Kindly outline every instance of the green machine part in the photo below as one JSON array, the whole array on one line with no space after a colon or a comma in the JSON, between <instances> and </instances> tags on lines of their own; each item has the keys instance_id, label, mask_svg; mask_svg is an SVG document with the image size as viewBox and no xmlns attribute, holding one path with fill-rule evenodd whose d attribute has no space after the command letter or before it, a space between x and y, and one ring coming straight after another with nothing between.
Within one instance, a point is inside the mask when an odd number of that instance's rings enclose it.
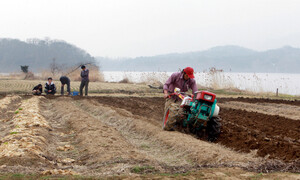
<instances>
[{"instance_id":1,"label":"green machine part","mask_svg":"<svg viewBox=\"0 0 300 180\"><path fill-rule=\"evenodd\" d=\"M213 115L216 106L217 100L214 101L213 104L202 101L197 100L191 103L191 109L190 107L191 112L188 116L187 120L186 121L185 120L183 124L186 128L187 124L192 124L196 125L196 124L199 119L202 120L206 121L210 119Z\"/></svg>"}]
</instances>

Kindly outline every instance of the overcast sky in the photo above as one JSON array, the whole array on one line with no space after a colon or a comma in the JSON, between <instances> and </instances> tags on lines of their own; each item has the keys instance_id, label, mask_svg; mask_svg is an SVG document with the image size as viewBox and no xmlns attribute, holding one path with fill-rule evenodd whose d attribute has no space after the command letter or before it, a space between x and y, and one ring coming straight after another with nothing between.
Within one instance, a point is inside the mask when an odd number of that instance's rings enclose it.
<instances>
[{"instance_id":1,"label":"overcast sky","mask_svg":"<svg viewBox=\"0 0 300 180\"><path fill-rule=\"evenodd\" d=\"M185 52L203 50L216 46L225 45L237 45L257 50L264 50L289 45L300 48L300 0L0 0L0 38L17 38L23 40L30 38L42 38L61 39L73 44L85 50L94 56L125 57L145 56L177 52Z\"/></svg>"}]
</instances>

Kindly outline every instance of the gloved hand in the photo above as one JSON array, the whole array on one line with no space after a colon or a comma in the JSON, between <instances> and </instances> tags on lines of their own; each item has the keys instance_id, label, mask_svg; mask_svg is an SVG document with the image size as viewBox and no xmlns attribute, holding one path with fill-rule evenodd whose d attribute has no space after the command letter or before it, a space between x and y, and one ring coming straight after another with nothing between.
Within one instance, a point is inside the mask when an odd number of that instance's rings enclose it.
<instances>
[{"instance_id":1,"label":"gloved hand","mask_svg":"<svg viewBox=\"0 0 300 180\"><path fill-rule=\"evenodd\" d=\"M168 93L164 93L164 97L165 99L168 98L169 94Z\"/></svg>"},{"instance_id":2,"label":"gloved hand","mask_svg":"<svg viewBox=\"0 0 300 180\"><path fill-rule=\"evenodd\" d=\"M164 97L165 99L168 98L169 94L167 90L164 90Z\"/></svg>"}]
</instances>

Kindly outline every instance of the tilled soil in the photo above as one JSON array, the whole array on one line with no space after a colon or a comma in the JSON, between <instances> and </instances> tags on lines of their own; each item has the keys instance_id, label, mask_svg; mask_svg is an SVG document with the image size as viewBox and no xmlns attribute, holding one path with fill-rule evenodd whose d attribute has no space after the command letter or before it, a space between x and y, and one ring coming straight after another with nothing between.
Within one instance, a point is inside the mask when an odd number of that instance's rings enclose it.
<instances>
[{"instance_id":1,"label":"tilled soil","mask_svg":"<svg viewBox=\"0 0 300 180\"><path fill-rule=\"evenodd\" d=\"M7 96L0 99L1 106L0 110L4 115L0 122L3 132L0 138L9 139L0 143L0 147L9 150L8 146L20 143L20 147L29 147L28 152L23 148L26 156L25 165L17 162L19 157L14 157L17 166L10 165L6 167L7 157L0 159L0 171L29 173L38 172L46 175L65 174L99 175L104 176L137 173L181 173L198 170L207 167L215 168L224 167L238 167L253 171L264 172L277 171L300 172L300 131L300 121L270 114L265 114L238 109L233 109L221 106L222 133L216 144L200 140L196 136L174 131L163 131L161 127L165 99L157 97L112 97L108 96L90 97L68 97L50 96L45 98L28 96L20 97L11 97ZM284 102L280 103L298 107L297 102ZM30 135L27 143L25 138L20 140L22 133ZM269 103L279 103L279 100L265 100ZM7 154L12 154L19 148L15 148ZM25 106L31 103L32 111ZM34 118L30 119L31 112L35 113ZM15 112L20 107L22 107L19 114ZM259 103L250 99L249 103ZM27 124L22 124L22 120L26 120ZM13 127L15 132L10 132ZM235 99L230 101L239 101Z\"/></svg>"},{"instance_id":2,"label":"tilled soil","mask_svg":"<svg viewBox=\"0 0 300 180\"><path fill-rule=\"evenodd\" d=\"M300 120L300 106L295 106L287 104L264 103L251 103L245 102L231 101L227 101L229 102L219 103L217 104L223 108L229 108L249 111L252 112L256 112L269 115L276 115L290 119L296 120Z\"/></svg>"},{"instance_id":3,"label":"tilled soil","mask_svg":"<svg viewBox=\"0 0 300 180\"><path fill-rule=\"evenodd\" d=\"M53 117L48 120L52 123L53 130L49 145L49 152L52 152L51 159L58 161L57 168L62 168L73 169L77 172L88 175L103 174L106 172L109 175L124 173L132 166L136 164L152 164L151 160L148 157L137 152L136 148L126 141L115 128L106 125L101 122L87 113L81 108L76 106L76 102L74 102L69 98L61 98L43 101L43 109L42 113L44 117ZM71 150L59 150L56 148L70 146ZM72 162L63 162L71 159Z\"/></svg>"},{"instance_id":4,"label":"tilled soil","mask_svg":"<svg viewBox=\"0 0 300 180\"><path fill-rule=\"evenodd\" d=\"M300 106L300 101L298 100L289 100L273 99L257 98L240 97L236 98L232 98L220 97L222 98L218 98L218 102L222 103L232 101L244 102L251 103L266 103L283 104L287 104L295 106Z\"/></svg>"},{"instance_id":5,"label":"tilled soil","mask_svg":"<svg viewBox=\"0 0 300 180\"><path fill-rule=\"evenodd\" d=\"M0 137L2 137L8 134L9 132L13 127L10 122L9 122L18 110L19 105L20 107L21 101L21 97L19 96L0 96L1 100L0 101L0 120L1 124L0 129Z\"/></svg>"},{"instance_id":6,"label":"tilled soil","mask_svg":"<svg viewBox=\"0 0 300 180\"><path fill-rule=\"evenodd\" d=\"M300 155L300 121L293 120L275 115L268 115L255 112L250 112L243 110L223 108L222 107L220 115L222 119L222 134L218 141L221 144L239 151L248 153L253 150L257 150L257 155L263 157L267 156L272 159L279 159L286 162L299 161ZM98 102L103 104L128 110L133 114L148 117L156 121L156 124L160 125L162 119L164 103L164 99L160 98L149 98L131 97L129 98L125 97L121 98L117 97L97 97ZM279 103L294 105L292 100L287 102L281 100L271 100L267 99L266 102ZM238 99L247 100L252 101L246 98L240 98ZM296 106L299 101L295 101ZM253 102L258 103L254 99Z\"/></svg>"},{"instance_id":7,"label":"tilled soil","mask_svg":"<svg viewBox=\"0 0 300 180\"><path fill-rule=\"evenodd\" d=\"M278 116L267 115L255 112L249 112L244 110L240 110L227 108L222 108L220 115L222 118L223 127L221 135L218 142L226 146L231 147L237 150L245 152L249 152L252 150L257 150L257 154L262 157L268 156L272 159L279 159L283 160L287 162L290 161L299 160L300 156L300 143L299 139L300 135L300 121L293 120Z\"/></svg>"},{"instance_id":8,"label":"tilled soil","mask_svg":"<svg viewBox=\"0 0 300 180\"><path fill-rule=\"evenodd\" d=\"M95 100L81 100L79 106L83 108L87 113L92 114L101 121L111 127L115 127L129 142L139 148L140 151L149 154L161 164L165 164L163 167L172 166L176 169L180 165L185 165L182 167L190 167L194 164L203 165L214 167L221 165L228 166L242 166L251 161L255 163L258 159L254 159L252 155L240 154L225 148L218 145L199 140L188 135L174 131L172 132L162 130L160 123L157 125L155 117L154 119L150 116L143 117L143 116L134 115L129 111L116 107L107 106L100 103ZM147 151L142 147L146 147ZM181 167L178 169L186 169ZM154 157L153 154L157 154Z\"/></svg>"},{"instance_id":9,"label":"tilled soil","mask_svg":"<svg viewBox=\"0 0 300 180\"><path fill-rule=\"evenodd\" d=\"M163 98L155 97L146 97L148 98L140 97L105 97L99 96L101 97L85 97L85 99L95 100L95 99L100 103L108 106L121 108L131 112L134 115L138 115L144 117L148 117L154 119L156 119L159 124L161 124L160 119L162 119L164 109L161 107L164 107L165 100ZM74 97L74 99L82 99L79 97Z\"/></svg>"}]
</instances>

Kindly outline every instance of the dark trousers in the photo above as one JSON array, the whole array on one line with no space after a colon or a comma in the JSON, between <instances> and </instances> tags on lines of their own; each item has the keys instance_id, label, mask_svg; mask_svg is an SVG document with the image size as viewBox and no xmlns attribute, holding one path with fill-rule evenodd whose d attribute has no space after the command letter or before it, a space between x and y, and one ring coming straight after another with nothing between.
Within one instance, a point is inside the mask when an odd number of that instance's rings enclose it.
<instances>
[{"instance_id":1,"label":"dark trousers","mask_svg":"<svg viewBox=\"0 0 300 180\"><path fill-rule=\"evenodd\" d=\"M66 84L67 86L67 90L68 94L72 93L70 91L70 83L68 83ZM61 89L61 95L64 95L64 86L65 84L62 84Z\"/></svg>"},{"instance_id":2,"label":"dark trousers","mask_svg":"<svg viewBox=\"0 0 300 180\"><path fill-rule=\"evenodd\" d=\"M33 92L33 95L41 95L41 92L38 90L33 90L32 94Z\"/></svg>"},{"instance_id":3,"label":"dark trousers","mask_svg":"<svg viewBox=\"0 0 300 180\"><path fill-rule=\"evenodd\" d=\"M80 93L81 97L83 94L83 89L85 86L85 94L87 97L88 93L88 88L89 80L85 81L86 80L82 80L80 86Z\"/></svg>"},{"instance_id":4,"label":"dark trousers","mask_svg":"<svg viewBox=\"0 0 300 180\"><path fill-rule=\"evenodd\" d=\"M56 92L57 91L53 90L50 92L47 91L49 90L45 90L46 95L50 94L54 95Z\"/></svg>"}]
</instances>

